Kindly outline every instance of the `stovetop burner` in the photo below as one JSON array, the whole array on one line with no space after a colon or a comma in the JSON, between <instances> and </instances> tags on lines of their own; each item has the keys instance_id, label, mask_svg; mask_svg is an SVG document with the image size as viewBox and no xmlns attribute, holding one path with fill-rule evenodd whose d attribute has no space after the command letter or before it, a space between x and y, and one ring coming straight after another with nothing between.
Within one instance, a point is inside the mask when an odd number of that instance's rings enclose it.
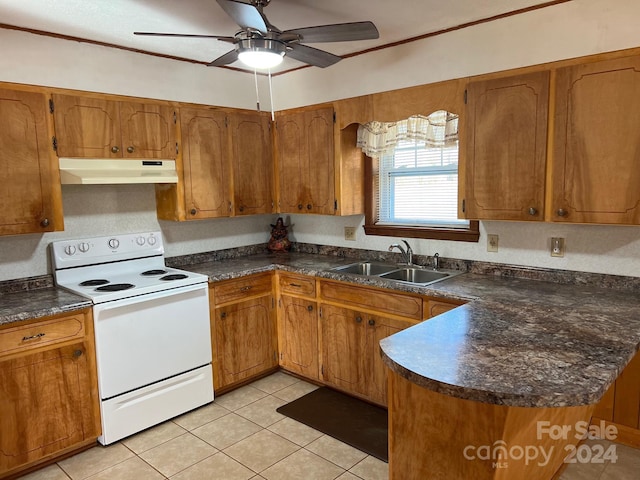
<instances>
[{"instance_id":1,"label":"stovetop burner","mask_svg":"<svg viewBox=\"0 0 640 480\"><path fill-rule=\"evenodd\" d=\"M108 291L110 292L130 289L135 287L135 285L128 283L119 283L115 284L110 284L101 286L96 288L95 290L98 291Z\"/></svg>"},{"instance_id":2,"label":"stovetop burner","mask_svg":"<svg viewBox=\"0 0 640 480\"><path fill-rule=\"evenodd\" d=\"M150 276L161 275L167 273L167 270L157 269L151 269L153 270L148 270L141 273L142 276Z\"/></svg>"},{"instance_id":3,"label":"stovetop burner","mask_svg":"<svg viewBox=\"0 0 640 480\"><path fill-rule=\"evenodd\" d=\"M79 284L79 286L87 287L104 285L109 283L109 280L103 279L92 279L90 280L84 281Z\"/></svg>"},{"instance_id":4,"label":"stovetop burner","mask_svg":"<svg viewBox=\"0 0 640 480\"><path fill-rule=\"evenodd\" d=\"M166 275L160 278L160 280L166 281L177 280L188 278L188 275L182 274L168 274L170 275Z\"/></svg>"}]
</instances>

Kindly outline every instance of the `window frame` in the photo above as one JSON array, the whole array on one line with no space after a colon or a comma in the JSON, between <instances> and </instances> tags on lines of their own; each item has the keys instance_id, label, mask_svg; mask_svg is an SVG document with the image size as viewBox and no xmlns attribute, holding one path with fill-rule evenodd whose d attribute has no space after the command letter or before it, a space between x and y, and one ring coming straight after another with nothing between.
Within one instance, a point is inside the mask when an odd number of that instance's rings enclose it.
<instances>
[{"instance_id":1,"label":"window frame","mask_svg":"<svg viewBox=\"0 0 640 480\"><path fill-rule=\"evenodd\" d=\"M365 156L364 172L365 176L365 219L364 230L366 235L429 239L471 242L478 242L480 236L478 220L470 220L469 228L457 228L430 226L413 226L379 225L375 223L378 216L377 190L378 186L374 180L379 168L379 159ZM460 186L460 172L458 172Z\"/></svg>"}]
</instances>

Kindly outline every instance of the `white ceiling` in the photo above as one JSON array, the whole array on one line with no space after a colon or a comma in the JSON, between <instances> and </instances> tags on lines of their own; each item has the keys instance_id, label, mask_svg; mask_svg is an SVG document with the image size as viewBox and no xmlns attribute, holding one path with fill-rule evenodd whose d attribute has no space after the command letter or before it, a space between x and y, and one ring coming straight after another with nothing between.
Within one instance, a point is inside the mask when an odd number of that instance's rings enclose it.
<instances>
[{"instance_id":1,"label":"white ceiling","mask_svg":"<svg viewBox=\"0 0 640 480\"><path fill-rule=\"evenodd\" d=\"M146 31L233 36L239 28L224 12L214 0L0 0L0 22L9 25L76 37L204 62L209 62L232 49L232 45L213 39L192 39L134 36L132 31ZM524 8L544 3L548 0L274 0L263 10L270 22L282 30L318 25L369 20L374 22L381 34L378 40L316 44L311 45L338 55L353 53ZM278 72L304 65L291 59L285 59ZM237 61L232 67L242 67Z\"/></svg>"}]
</instances>

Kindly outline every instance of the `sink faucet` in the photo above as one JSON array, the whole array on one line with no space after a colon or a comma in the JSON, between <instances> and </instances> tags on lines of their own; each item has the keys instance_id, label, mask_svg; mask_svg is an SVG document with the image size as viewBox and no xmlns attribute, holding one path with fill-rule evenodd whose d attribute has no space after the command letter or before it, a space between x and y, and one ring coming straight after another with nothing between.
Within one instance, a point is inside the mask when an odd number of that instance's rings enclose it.
<instances>
[{"instance_id":1,"label":"sink faucet","mask_svg":"<svg viewBox=\"0 0 640 480\"><path fill-rule=\"evenodd\" d=\"M438 270L439 268L439 253L435 253L433 257L433 268L434 270Z\"/></svg>"},{"instance_id":2,"label":"sink faucet","mask_svg":"<svg viewBox=\"0 0 640 480\"><path fill-rule=\"evenodd\" d=\"M393 244L389 246L388 251L392 252L395 247L400 251L405 262L409 266L413 266L413 259L412 261L413 253L412 248L406 240L401 240L406 246L406 250L399 244Z\"/></svg>"}]
</instances>

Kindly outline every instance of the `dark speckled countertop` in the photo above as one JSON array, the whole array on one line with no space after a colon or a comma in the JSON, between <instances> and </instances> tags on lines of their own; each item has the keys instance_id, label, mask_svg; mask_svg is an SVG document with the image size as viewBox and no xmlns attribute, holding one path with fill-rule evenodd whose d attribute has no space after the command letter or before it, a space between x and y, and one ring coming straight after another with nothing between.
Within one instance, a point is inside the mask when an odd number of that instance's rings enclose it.
<instances>
[{"instance_id":1,"label":"dark speckled countertop","mask_svg":"<svg viewBox=\"0 0 640 480\"><path fill-rule=\"evenodd\" d=\"M91 307L92 304L90 300L63 290L50 286L50 287L6 293L0 293L0 325L2 325L24 320L29 320Z\"/></svg>"},{"instance_id":2,"label":"dark speckled countertop","mask_svg":"<svg viewBox=\"0 0 640 480\"><path fill-rule=\"evenodd\" d=\"M467 273L423 288L379 279L326 271L333 267L358 261L353 259L300 253L285 255L264 254L182 267L206 275L213 281L235 278L248 274L277 269L428 295L468 301L465 305L391 336L381 342L383 358L391 369L419 385L451 396L489 403L530 407L554 407L590 404L597 402L640 347L640 297L634 292L578 285L568 285L534 280Z\"/></svg>"},{"instance_id":3,"label":"dark speckled countertop","mask_svg":"<svg viewBox=\"0 0 640 480\"><path fill-rule=\"evenodd\" d=\"M199 263L190 263L188 258L166 259L171 266L208 275L210 281L220 281L276 269L426 295L467 301L467 304L384 339L381 344L383 358L391 369L419 385L451 396L489 403L531 407L561 407L596 403L640 347L640 296L636 290L621 290L492 275L468 273L425 287L420 287L381 279L333 272L328 269L358 260L342 256L305 253L276 254L255 253L246 256L210 261L208 257L198 257ZM89 301L73 294L49 286L45 288L0 294L0 325L83 308L91 305ZM529 275L537 274L538 270L530 269L524 272ZM586 278L577 272L576 282ZM628 280L614 278L616 285ZM539 271L546 279L549 272Z\"/></svg>"}]
</instances>

